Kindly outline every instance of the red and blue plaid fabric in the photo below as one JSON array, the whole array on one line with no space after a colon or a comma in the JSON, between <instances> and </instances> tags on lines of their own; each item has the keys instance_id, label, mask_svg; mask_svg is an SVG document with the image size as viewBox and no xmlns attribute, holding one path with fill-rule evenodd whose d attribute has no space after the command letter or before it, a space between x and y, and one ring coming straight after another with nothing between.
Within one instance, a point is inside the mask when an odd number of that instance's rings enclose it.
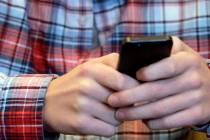
<instances>
[{"instance_id":1,"label":"red and blue plaid fabric","mask_svg":"<svg viewBox=\"0 0 210 140\"><path fill-rule=\"evenodd\" d=\"M76 66L90 59L104 55L113 52L118 52L123 39L127 36L138 36L142 35L146 36L155 35L175 35L179 37L190 46L197 51L209 62L210 54L210 0L110 0L12 0L0 0L0 98L0 139L11 139L32 140L44 139L43 125L42 120L42 111L46 89L54 74L61 75L70 71ZM185 137L190 130L186 128L182 128L160 131L153 131L148 128L140 121L125 122L119 129L117 134L110 139L114 139L152 140L170 140L181 139ZM96 139L101 137L91 136L73 136L61 135L60 139Z\"/></svg>"}]
</instances>

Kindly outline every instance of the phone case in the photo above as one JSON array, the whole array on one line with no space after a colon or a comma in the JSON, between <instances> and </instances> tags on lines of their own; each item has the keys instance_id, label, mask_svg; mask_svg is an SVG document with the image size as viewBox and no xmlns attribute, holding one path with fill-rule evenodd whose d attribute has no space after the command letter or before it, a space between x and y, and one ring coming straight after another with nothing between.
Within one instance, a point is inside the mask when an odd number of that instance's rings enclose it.
<instances>
[{"instance_id":1,"label":"phone case","mask_svg":"<svg viewBox=\"0 0 210 140\"><path fill-rule=\"evenodd\" d=\"M120 51L120 56L118 66L118 70L123 73L128 75L134 78L136 78L136 72L141 68L161 60L162 59L170 56L171 51L173 43L172 40L173 39L169 36L156 36L154 37L149 37L129 38L131 37L126 38L126 41L124 42Z\"/></svg>"}]
</instances>

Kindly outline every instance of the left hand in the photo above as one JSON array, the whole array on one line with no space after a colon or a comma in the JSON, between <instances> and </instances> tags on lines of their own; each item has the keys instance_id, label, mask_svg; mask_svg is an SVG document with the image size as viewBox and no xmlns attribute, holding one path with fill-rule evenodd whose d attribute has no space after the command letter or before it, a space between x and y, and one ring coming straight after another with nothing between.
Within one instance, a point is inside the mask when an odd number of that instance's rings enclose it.
<instances>
[{"instance_id":1,"label":"left hand","mask_svg":"<svg viewBox=\"0 0 210 140\"><path fill-rule=\"evenodd\" d=\"M150 128L155 129L168 129L178 127L182 127L201 124L208 122L210 119L210 71L207 66L204 59L196 52L176 37L173 37L173 41L174 43L171 56L162 60L158 62L141 69L137 73L137 79L141 81L145 81L145 83L141 84L134 88L118 92L113 94L109 97L108 102L111 106L115 107L119 107L116 113L116 117L120 120L136 120L138 119L145 120Z\"/></svg>"}]
</instances>

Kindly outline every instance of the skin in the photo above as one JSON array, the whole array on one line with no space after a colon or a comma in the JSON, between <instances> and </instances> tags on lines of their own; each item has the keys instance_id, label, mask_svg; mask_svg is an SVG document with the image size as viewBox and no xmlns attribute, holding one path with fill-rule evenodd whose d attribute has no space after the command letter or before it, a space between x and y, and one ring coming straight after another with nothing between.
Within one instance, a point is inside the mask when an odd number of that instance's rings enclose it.
<instances>
[{"instance_id":1,"label":"skin","mask_svg":"<svg viewBox=\"0 0 210 140\"><path fill-rule=\"evenodd\" d=\"M136 74L137 79L141 81L145 81L146 83L141 84L133 88L122 91L117 92L108 97L108 102L110 106L119 108L116 112L116 118L122 121L135 120L145 120L149 127L153 129L166 129L178 127L182 127L200 124L204 124L210 120L210 92L210 72L204 60L198 53L193 50L187 45L177 38L173 37L174 44L171 56L156 63L150 65L139 70Z\"/></svg>"},{"instance_id":2,"label":"skin","mask_svg":"<svg viewBox=\"0 0 210 140\"><path fill-rule=\"evenodd\" d=\"M210 112L209 108L210 104L210 72L203 58L196 52L177 38L173 37L174 44L171 56L156 63L148 66L139 70L136 74L137 79L146 82L141 84L136 80L130 77L120 73L116 69L119 56L115 53L92 60L77 67L68 73L62 76L57 78L51 82L46 93L45 104L43 111L43 120L47 131L54 131L66 134L82 134L95 135L109 137L116 133L116 128L121 122L131 120L145 120L149 127L153 129L167 129L177 127L183 127L198 124L207 123L210 119Z\"/></svg>"},{"instance_id":3,"label":"skin","mask_svg":"<svg viewBox=\"0 0 210 140\"><path fill-rule=\"evenodd\" d=\"M55 131L60 133L69 134L82 134L95 135L109 137L116 133L116 128L120 123L115 117L115 109L107 105L107 100L110 95L115 91L120 91L124 90L129 89L138 85L139 83L135 80L127 76L116 71L116 68L119 56L115 53L96 59L92 60L77 67L68 73L52 81L49 86L46 95L45 101L45 105L43 111L44 116L43 117L45 126L47 131Z\"/></svg>"}]
</instances>

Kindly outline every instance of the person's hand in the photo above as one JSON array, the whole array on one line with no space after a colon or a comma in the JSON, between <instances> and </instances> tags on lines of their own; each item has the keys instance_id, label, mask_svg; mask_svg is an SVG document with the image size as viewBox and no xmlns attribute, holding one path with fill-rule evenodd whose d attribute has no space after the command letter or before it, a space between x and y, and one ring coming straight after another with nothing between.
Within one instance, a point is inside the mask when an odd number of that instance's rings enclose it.
<instances>
[{"instance_id":1,"label":"person's hand","mask_svg":"<svg viewBox=\"0 0 210 140\"><path fill-rule=\"evenodd\" d=\"M107 99L114 91L118 91L134 87L134 86L139 85L137 81L131 78L116 71L116 68L118 60L118 54L111 54L109 55L95 59L80 65L68 73L52 81L48 88L45 101L45 105L43 110L44 118L44 123L50 128L45 128L49 131L52 130L58 132L66 134L84 134L104 136L112 136L116 132L115 128L119 125L119 121L115 120L115 110L107 105Z\"/></svg>"},{"instance_id":2,"label":"person's hand","mask_svg":"<svg viewBox=\"0 0 210 140\"><path fill-rule=\"evenodd\" d=\"M174 44L171 56L156 63L141 69L136 73L137 79L141 81L146 81L137 87L123 91L114 93L109 97L108 101L111 106L120 108L116 113L116 117L120 120L135 120L140 119L145 120L149 127L153 129L167 129L171 128L188 126L206 123L210 120L210 71L207 66L204 59L196 52L177 38L173 37Z\"/></svg>"}]
</instances>

